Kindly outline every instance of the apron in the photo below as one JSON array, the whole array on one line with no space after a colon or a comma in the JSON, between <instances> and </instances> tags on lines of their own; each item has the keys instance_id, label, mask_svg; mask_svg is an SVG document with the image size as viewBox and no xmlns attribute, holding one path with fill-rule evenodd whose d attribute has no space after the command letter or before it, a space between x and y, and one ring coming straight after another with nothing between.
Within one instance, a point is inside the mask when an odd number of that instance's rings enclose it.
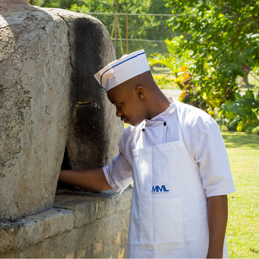
<instances>
[{"instance_id":1,"label":"apron","mask_svg":"<svg viewBox=\"0 0 259 259\"><path fill-rule=\"evenodd\" d=\"M190 156L184 144L179 121L178 121L179 141L165 143L145 148L133 149L133 177L134 183L130 220L126 258L206 258L208 250L209 234L207 216L207 200L204 188L203 188L198 166ZM224 248L223 257L227 257L226 243L224 241ZM141 134L146 134L143 130Z\"/></svg>"}]
</instances>

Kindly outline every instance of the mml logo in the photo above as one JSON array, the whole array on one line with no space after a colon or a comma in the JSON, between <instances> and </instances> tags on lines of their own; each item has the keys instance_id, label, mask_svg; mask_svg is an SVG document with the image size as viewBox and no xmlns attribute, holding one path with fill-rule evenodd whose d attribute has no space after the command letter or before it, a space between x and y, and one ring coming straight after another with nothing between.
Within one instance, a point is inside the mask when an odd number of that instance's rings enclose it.
<instances>
[{"instance_id":1,"label":"mml logo","mask_svg":"<svg viewBox=\"0 0 259 259\"><path fill-rule=\"evenodd\" d=\"M168 192L170 191L166 189L165 185L162 185L161 188L158 186L152 186L152 192L150 193L157 193Z\"/></svg>"}]
</instances>

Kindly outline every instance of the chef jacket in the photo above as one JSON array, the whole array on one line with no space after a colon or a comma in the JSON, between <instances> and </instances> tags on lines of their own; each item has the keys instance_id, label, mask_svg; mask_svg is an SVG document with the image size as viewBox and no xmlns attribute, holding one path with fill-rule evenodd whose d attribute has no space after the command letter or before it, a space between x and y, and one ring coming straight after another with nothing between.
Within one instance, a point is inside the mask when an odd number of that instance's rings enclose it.
<instances>
[{"instance_id":1,"label":"chef jacket","mask_svg":"<svg viewBox=\"0 0 259 259\"><path fill-rule=\"evenodd\" d=\"M103 167L103 170L108 183L116 192L120 193L132 183L133 150L143 148L154 146L160 144L172 142L179 140L178 123L181 125L183 140L189 154L194 161L198 164L203 187L207 197L230 194L235 191L226 150L223 139L217 124L206 112L192 106L174 100L170 107L160 114L154 117L150 120L146 119L136 126L130 126L124 130L119 141L119 149L120 153L112 160L109 166Z\"/></svg>"}]
</instances>

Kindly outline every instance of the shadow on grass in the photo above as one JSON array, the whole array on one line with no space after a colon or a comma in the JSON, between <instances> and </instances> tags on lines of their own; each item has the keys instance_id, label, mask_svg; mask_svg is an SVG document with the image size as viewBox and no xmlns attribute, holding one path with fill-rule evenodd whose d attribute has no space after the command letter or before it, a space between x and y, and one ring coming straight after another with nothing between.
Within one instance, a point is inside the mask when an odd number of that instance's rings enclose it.
<instances>
[{"instance_id":1,"label":"shadow on grass","mask_svg":"<svg viewBox=\"0 0 259 259\"><path fill-rule=\"evenodd\" d=\"M259 135L248 134L235 132L222 132L222 136L224 140L227 149L228 148L238 148L244 146L256 149L259 149Z\"/></svg>"}]
</instances>

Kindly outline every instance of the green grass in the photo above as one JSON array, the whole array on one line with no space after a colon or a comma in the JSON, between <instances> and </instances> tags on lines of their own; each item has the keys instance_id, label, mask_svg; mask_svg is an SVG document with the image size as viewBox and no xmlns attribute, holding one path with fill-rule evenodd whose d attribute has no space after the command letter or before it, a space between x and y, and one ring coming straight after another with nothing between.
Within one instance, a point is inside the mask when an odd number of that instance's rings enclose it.
<instances>
[{"instance_id":1,"label":"green grass","mask_svg":"<svg viewBox=\"0 0 259 259\"><path fill-rule=\"evenodd\" d=\"M229 258L259 258L259 136L242 133L232 132L222 132L229 158L232 173L236 189L235 193L228 195L229 201L229 215L227 233L227 241L229 256Z\"/></svg>"}]
</instances>

